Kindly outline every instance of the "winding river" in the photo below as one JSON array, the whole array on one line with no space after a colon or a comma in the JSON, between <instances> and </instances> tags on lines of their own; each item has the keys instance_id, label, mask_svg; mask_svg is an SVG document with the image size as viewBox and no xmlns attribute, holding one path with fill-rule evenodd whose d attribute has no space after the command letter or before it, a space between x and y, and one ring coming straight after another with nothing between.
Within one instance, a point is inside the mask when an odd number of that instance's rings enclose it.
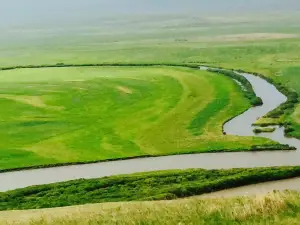
<instances>
[{"instance_id":1,"label":"winding river","mask_svg":"<svg viewBox=\"0 0 300 225\"><path fill-rule=\"evenodd\" d=\"M297 148L296 151L251 152L227 153L207 153L145 158L80 165L66 166L51 168L36 169L12 172L0 173L0 192L35 185L46 184L77 179L83 178L87 179L92 178L98 178L106 176L125 174L130 174L138 172L143 172L164 170L196 168L213 169L246 168L262 167L281 166L296 166L300 165L300 140L291 138L285 138L283 128L278 127L274 133L264 133L256 135L272 139L283 144L288 144ZM254 75L243 73L239 74L248 79L252 85L257 96L261 97L264 103L263 106L255 107L238 116L224 125L224 130L228 135L251 136L255 136L252 125L258 118L263 116L270 111L276 108L288 99L272 85L263 79ZM251 190L256 193L260 193L261 190L286 189L295 189L296 186L300 191L300 177L279 182L269 182L260 184L261 189L252 186L242 187L245 189L236 189L228 190L229 193L238 195L247 193ZM204 71L207 67L199 67ZM221 192L221 196L226 195ZM270 187L265 189L262 187Z\"/></svg>"}]
</instances>

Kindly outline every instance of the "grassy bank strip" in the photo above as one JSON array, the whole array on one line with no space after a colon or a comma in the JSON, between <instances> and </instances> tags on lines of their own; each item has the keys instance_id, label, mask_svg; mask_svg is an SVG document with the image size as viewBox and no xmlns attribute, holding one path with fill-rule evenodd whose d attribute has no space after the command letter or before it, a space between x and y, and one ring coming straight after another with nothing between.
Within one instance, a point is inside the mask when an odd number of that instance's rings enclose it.
<instances>
[{"instance_id":1,"label":"grassy bank strip","mask_svg":"<svg viewBox=\"0 0 300 225\"><path fill-rule=\"evenodd\" d=\"M285 123L281 122L265 122L261 123L255 123L251 125L255 127L263 128L271 126L284 126Z\"/></svg>"},{"instance_id":2,"label":"grassy bank strip","mask_svg":"<svg viewBox=\"0 0 300 225\"><path fill-rule=\"evenodd\" d=\"M247 79L242 76L241 76L233 71L220 69L214 68L209 68L208 71L221 74L231 78L237 81L242 85L242 89L245 96L250 101L251 105L255 106L259 106L263 104L262 99L256 96L256 95L251 84Z\"/></svg>"},{"instance_id":3,"label":"grassy bank strip","mask_svg":"<svg viewBox=\"0 0 300 225\"><path fill-rule=\"evenodd\" d=\"M260 128L256 128L252 131L257 134L262 133L271 133L275 131L277 129L273 127L262 127Z\"/></svg>"},{"instance_id":4,"label":"grassy bank strip","mask_svg":"<svg viewBox=\"0 0 300 225\"><path fill-rule=\"evenodd\" d=\"M193 196L229 188L269 181L291 178L300 176L300 167L277 167L275 168L239 169L223 170L205 170L201 169L193 170L153 172L122 176L115 176L98 179L72 181L61 183L30 187L2 193L0 193L0 210L27 209L32 209L47 208L76 205L91 203L156 200L166 200Z\"/></svg>"},{"instance_id":5,"label":"grassy bank strip","mask_svg":"<svg viewBox=\"0 0 300 225\"><path fill-rule=\"evenodd\" d=\"M285 117L291 115L294 111L296 107L299 102L299 98L298 94L294 91L288 88L283 84L279 82L277 82L273 79L269 77L267 77L262 74L255 72L251 72L240 69L236 70L227 68L219 67L215 69L212 70L223 71L236 71L242 73L247 73L252 74L261 78L267 81L273 85L283 94L287 97L287 101L279 106L279 107L268 113L265 117L266 118L279 118L283 116ZM284 121L286 122L270 123L256 125L261 127L266 126L272 126L277 125L286 127L285 128L285 135L288 137L293 137L300 138L300 136L296 136L292 134L295 130L294 126L298 126L289 121Z\"/></svg>"},{"instance_id":6,"label":"grassy bank strip","mask_svg":"<svg viewBox=\"0 0 300 225\"><path fill-rule=\"evenodd\" d=\"M180 152L171 154L163 154L147 155L128 157L119 158L115 158L103 160L85 161L71 162L51 164L35 165L36 166L21 167L17 168L5 169L0 170L0 173L4 173L22 171L26 170L41 169L60 167L66 166L79 165L93 164L98 163L112 162L129 160L138 159L148 158L153 157L153 158L160 157L164 157L180 155L198 154L217 153L243 152L248 152L271 151L283 151L296 150L296 148L295 147L283 144L275 144L273 145L255 145L251 146L247 149L243 148L244 149L225 149L213 150L209 150L205 152L193 151Z\"/></svg>"},{"instance_id":7,"label":"grassy bank strip","mask_svg":"<svg viewBox=\"0 0 300 225\"><path fill-rule=\"evenodd\" d=\"M112 203L60 208L40 210L17 211L0 213L0 224L45 225L55 225L59 224L70 225L78 224L83 225L90 225L103 224L110 225L114 224L130 225L134 224L153 225L171 225L178 224L201 225L216 224L239 225L272 224L298 224L300 217L300 194L295 192L287 192L283 193L275 192L264 196L256 197L245 197L229 199L207 199L203 200L196 198L185 199L169 201L147 202Z\"/></svg>"}]
</instances>

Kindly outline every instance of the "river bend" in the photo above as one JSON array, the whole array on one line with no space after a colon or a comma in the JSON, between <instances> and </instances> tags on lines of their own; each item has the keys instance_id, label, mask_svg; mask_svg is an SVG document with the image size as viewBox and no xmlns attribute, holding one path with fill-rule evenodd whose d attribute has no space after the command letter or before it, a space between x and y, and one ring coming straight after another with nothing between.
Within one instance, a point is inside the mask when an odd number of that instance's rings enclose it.
<instances>
[{"instance_id":1,"label":"river bend","mask_svg":"<svg viewBox=\"0 0 300 225\"><path fill-rule=\"evenodd\" d=\"M66 166L10 172L0 173L0 192L34 185L38 185L66 181L83 178L87 179L92 178L98 178L106 176L126 174L130 174L138 172L144 172L164 170L196 168L213 169L246 168L262 167L281 166L300 166L300 141L297 139L284 137L283 128L277 128L274 133L265 133L257 135L272 139L283 144L288 144L297 148L296 151L253 152L223 153L207 153L144 158L107 162L103 162L91 164ZM252 125L259 117L263 116L270 111L276 108L288 99L271 84L261 78L251 74L241 73L252 85L258 97L261 97L264 103L262 106L252 108L230 121L224 125L224 130L228 135L251 136L255 136ZM289 189L288 183L284 188ZM300 185L300 178L296 179ZM293 182L289 182L291 184L295 184L295 178ZM206 70L204 66L200 68ZM273 185L274 189L276 189L276 185ZM282 182L280 186L282 189Z\"/></svg>"}]
</instances>

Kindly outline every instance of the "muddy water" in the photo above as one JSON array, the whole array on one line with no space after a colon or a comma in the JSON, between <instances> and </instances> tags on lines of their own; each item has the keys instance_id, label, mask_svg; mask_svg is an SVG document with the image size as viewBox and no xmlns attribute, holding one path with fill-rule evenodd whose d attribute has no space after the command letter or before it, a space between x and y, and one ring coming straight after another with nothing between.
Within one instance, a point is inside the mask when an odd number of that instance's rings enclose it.
<instances>
[{"instance_id":1,"label":"muddy water","mask_svg":"<svg viewBox=\"0 0 300 225\"><path fill-rule=\"evenodd\" d=\"M256 107L251 108L243 114L237 117L225 124L224 129L225 132L232 135L245 136L254 136L252 124L256 122L258 118L263 116L272 110L276 108L281 104L287 101L287 98L276 89L275 87L259 77L253 75L241 73L239 74L243 76L248 79L252 85L256 95L262 98L264 104L262 106ZM276 133L281 136L278 132Z\"/></svg>"},{"instance_id":2,"label":"muddy water","mask_svg":"<svg viewBox=\"0 0 300 225\"><path fill-rule=\"evenodd\" d=\"M287 190L292 191L299 191L300 189L300 178L292 178L294 179L290 179L278 181L268 182L252 185L245 186L241 187L224 190L212 193L206 194L199 196L202 198L217 198L222 197L227 198L241 196L246 196L263 195L267 194L275 190L278 191L283 191Z\"/></svg>"},{"instance_id":3,"label":"muddy water","mask_svg":"<svg viewBox=\"0 0 300 225\"><path fill-rule=\"evenodd\" d=\"M129 174L139 172L155 171L162 170L195 168L214 169L243 168L278 166L289 166L300 165L300 154L298 150L296 151L255 152L225 153L216 153L184 155L137 159L80 165L41 169L14 172L0 173L0 191L5 191L35 185L45 184L84 178L98 178L112 175ZM249 80L258 96L262 98L264 106L252 108L243 114L225 124L224 129L229 135L250 136L254 136L252 124L259 117L274 109L282 103L286 101L286 97L279 92L275 87L264 80L251 74L241 74ZM284 144L288 144L296 147L300 150L300 141L296 139L290 139L284 137L282 128L277 128L275 132L271 134L260 134L259 136L270 138ZM277 189L276 184L273 189ZM286 188L291 188L287 184ZM295 186L300 188L300 185Z\"/></svg>"},{"instance_id":4,"label":"muddy water","mask_svg":"<svg viewBox=\"0 0 300 225\"><path fill-rule=\"evenodd\" d=\"M241 136L257 136L269 138L282 144L287 144L291 146L295 147L300 150L300 140L293 138L288 138L284 136L284 128L276 127L276 131L273 133L263 133L255 135L253 132L254 127L252 125L258 119L287 101L287 97L285 96L276 89L276 87L259 77L250 74L242 73L238 73L245 77L252 85L256 95L262 98L264 104L262 106L250 108L249 110L225 124L224 130L227 134ZM299 157L300 157L300 152L298 156L298 151L294 153Z\"/></svg>"}]
</instances>

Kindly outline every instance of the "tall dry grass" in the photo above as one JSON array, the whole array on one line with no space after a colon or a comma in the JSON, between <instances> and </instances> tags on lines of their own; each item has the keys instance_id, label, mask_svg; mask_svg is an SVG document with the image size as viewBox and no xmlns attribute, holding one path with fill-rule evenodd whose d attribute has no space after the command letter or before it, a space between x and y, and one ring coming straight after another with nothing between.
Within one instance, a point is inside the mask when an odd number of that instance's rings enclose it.
<instances>
[{"instance_id":1,"label":"tall dry grass","mask_svg":"<svg viewBox=\"0 0 300 225\"><path fill-rule=\"evenodd\" d=\"M170 201L146 202L116 203L109 203L50 209L21 211L4 212L0 213L0 224L7 225L69 225L119 224L130 225L136 224L147 225L157 224L166 225L172 225L176 224L180 225L195 224L199 225L216 224L284 224L297 224L297 215L300 219L300 194L288 192L283 193L275 192L264 196L258 196L250 198L246 197L230 199L208 199L194 198Z\"/></svg>"}]
</instances>

